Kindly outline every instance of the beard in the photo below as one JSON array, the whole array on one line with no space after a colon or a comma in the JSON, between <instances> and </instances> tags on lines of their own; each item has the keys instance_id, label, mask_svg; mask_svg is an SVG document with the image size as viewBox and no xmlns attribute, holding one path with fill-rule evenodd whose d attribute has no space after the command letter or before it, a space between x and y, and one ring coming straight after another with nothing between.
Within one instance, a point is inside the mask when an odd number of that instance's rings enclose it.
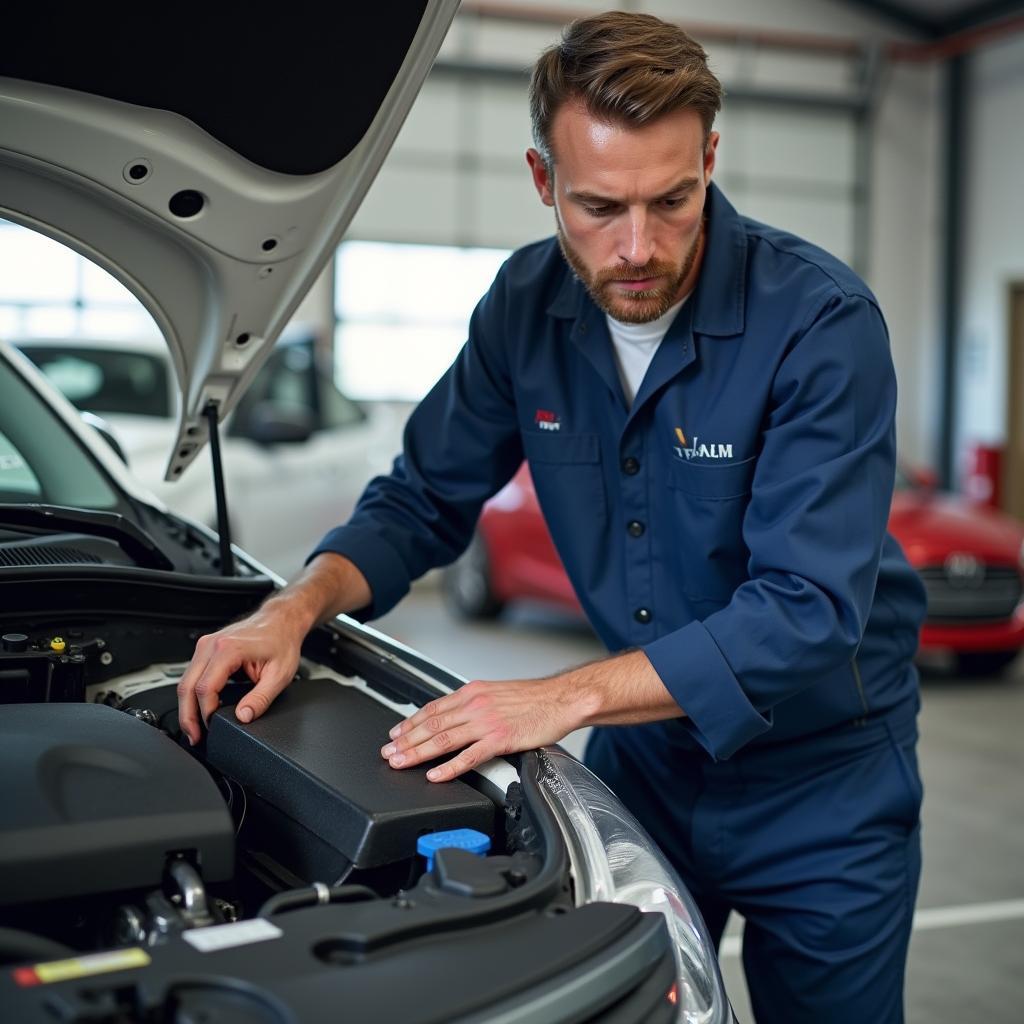
<instances>
[{"instance_id":1,"label":"beard","mask_svg":"<svg viewBox=\"0 0 1024 1024\"><path fill-rule=\"evenodd\" d=\"M558 241L564 257L597 306L614 319L624 323L638 324L651 322L664 315L681 297L680 290L695 264L703 235L703 225L679 265L659 260L652 260L642 266L626 263L592 272L567 239L556 209L555 214ZM663 282L657 287L635 291L615 289L615 282L644 280L649 278L660 278Z\"/></svg>"}]
</instances>

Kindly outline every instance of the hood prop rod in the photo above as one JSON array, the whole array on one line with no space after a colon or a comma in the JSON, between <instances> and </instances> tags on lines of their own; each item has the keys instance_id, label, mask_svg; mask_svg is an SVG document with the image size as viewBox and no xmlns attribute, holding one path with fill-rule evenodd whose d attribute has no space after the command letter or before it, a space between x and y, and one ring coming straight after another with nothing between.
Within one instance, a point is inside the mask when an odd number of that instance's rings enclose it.
<instances>
[{"instance_id":1,"label":"hood prop rod","mask_svg":"<svg viewBox=\"0 0 1024 1024\"><path fill-rule=\"evenodd\" d=\"M222 461L220 444L218 418L218 405L210 400L203 411L208 423L216 506L217 522L220 550L221 576L233 576L233 559Z\"/></svg>"}]
</instances>

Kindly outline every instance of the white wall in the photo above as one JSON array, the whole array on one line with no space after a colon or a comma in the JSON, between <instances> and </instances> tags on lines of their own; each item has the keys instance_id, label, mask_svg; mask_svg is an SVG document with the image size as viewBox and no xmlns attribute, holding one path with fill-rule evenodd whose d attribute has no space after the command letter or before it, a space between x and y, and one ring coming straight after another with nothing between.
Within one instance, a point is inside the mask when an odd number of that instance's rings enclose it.
<instances>
[{"instance_id":1,"label":"white wall","mask_svg":"<svg viewBox=\"0 0 1024 1024\"><path fill-rule=\"evenodd\" d=\"M431 76L348 234L367 239L513 247L551 233L551 213L536 200L522 154L531 143L524 85L513 83ZM850 58L733 46L707 42L712 66L726 85L726 104L718 125L722 133L718 180L741 211L807 237L852 262L857 215L853 120L849 115L729 103L728 91L755 88L847 96L855 95L860 65ZM898 425L902 455L915 463L931 462L938 337L933 310L940 225L936 221L939 174L937 76L935 67L905 64L889 68L882 78L874 133L872 206L866 276L879 297L889 323L901 391ZM903 37L892 25L828 0L695 0L684 7L674 0L648 0L620 6L678 19L683 15L699 40L701 24L884 41ZM509 24L460 14L442 50L442 58L529 66L541 49L558 39L557 27ZM568 6L586 13L609 6L576 0Z\"/></svg>"},{"instance_id":2,"label":"white wall","mask_svg":"<svg viewBox=\"0 0 1024 1024\"><path fill-rule=\"evenodd\" d=\"M940 220L942 176L941 74L938 65L893 65L884 78L882 97L875 122L870 262L867 279L878 297L888 323L899 388L897 433L900 456L910 464L937 468L936 444L941 343L938 288L943 226Z\"/></svg>"},{"instance_id":3,"label":"white wall","mask_svg":"<svg viewBox=\"0 0 1024 1024\"><path fill-rule=\"evenodd\" d=\"M957 373L959 414L956 432L959 452L968 441L999 442L1005 440L1008 321L1008 285L1024 281L1024 62L1024 35L980 49L971 60L968 76L967 133L968 167L962 287L963 305L960 360Z\"/></svg>"}]
</instances>

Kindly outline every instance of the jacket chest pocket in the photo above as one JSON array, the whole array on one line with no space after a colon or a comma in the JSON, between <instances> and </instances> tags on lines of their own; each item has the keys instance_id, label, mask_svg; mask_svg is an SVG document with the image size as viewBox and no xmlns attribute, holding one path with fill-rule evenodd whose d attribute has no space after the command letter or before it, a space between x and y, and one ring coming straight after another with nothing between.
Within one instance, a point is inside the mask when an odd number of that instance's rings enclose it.
<instances>
[{"instance_id":1,"label":"jacket chest pocket","mask_svg":"<svg viewBox=\"0 0 1024 1024\"><path fill-rule=\"evenodd\" d=\"M749 550L744 542L742 533L744 514L749 503L756 457L737 463L718 465L671 459L667 476L675 512L679 519L681 538L686 538L685 570L682 574L682 590L688 597L723 604L728 602L736 588L748 578Z\"/></svg>"},{"instance_id":2,"label":"jacket chest pocket","mask_svg":"<svg viewBox=\"0 0 1024 1024\"><path fill-rule=\"evenodd\" d=\"M562 434L553 432L548 434L528 433L523 434L524 449L530 468L538 498L550 523L559 518L568 519L570 514L584 511L599 516L603 522L607 515L607 501L604 483L599 438L597 434Z\"/></svg>"}]
</instances>

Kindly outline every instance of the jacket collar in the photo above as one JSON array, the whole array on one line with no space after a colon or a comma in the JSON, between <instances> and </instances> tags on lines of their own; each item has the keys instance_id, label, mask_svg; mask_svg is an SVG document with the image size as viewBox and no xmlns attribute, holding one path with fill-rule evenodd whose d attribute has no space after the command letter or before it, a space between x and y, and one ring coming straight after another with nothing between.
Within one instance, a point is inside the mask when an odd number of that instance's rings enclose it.
<instances>
[{"instance_id":1,"label":"jacket collar","mask_svg":"<svg viewBox=\"0 0 1024 1024\"><path fill-rule=\"evenodd\" d=\"M707 235L703 261L695 291L692 297L692 329L694 333L724 337L740 334L744 331L747 236L741 217L713 182L708 189L705 205L707 220ZM565 264L563 282L546 312L557 318L578 319L587 304L592 304L584 287L569 267Z\"/></svg>"},{"instance_id":2,"label":"jacket collar","mask_svg":"<svg viewBox=\"0 0 1024 1024\"><path fill-rule=\"evenodd\" d=\"M747 235L742 218L713 182L709 187L706 200L707 234L703 261L693 299L692 330L697 334L725 337L743 333L745 318L745 293L747 262Z\"/></svg>"}]
</instances>

